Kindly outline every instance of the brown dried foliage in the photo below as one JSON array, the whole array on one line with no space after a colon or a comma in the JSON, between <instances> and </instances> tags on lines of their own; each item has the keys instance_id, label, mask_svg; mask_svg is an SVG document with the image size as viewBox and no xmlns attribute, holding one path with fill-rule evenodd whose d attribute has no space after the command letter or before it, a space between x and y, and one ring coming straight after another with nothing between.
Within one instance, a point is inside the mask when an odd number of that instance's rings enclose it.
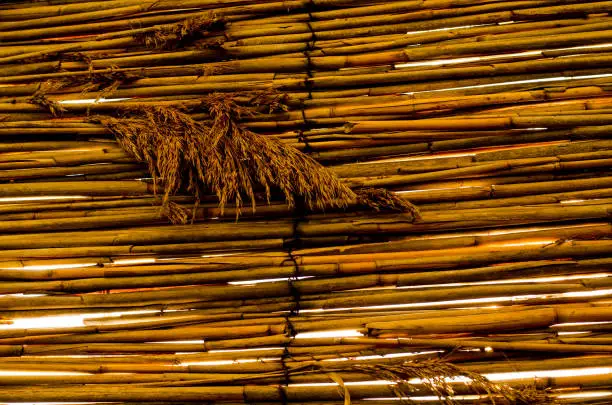
<instances>
[{"instance_id":1,"label":"brown dried foliage","mask_svg":"<svg viewBox=\"0 0 612 405\"><path fill-rule=\"evenodd\" d=\"M290 207L301 206L308 210L324 210L328 208L343 208L354 204L367 209L408 212L418 219L418 210L407 201L384 189L364 189L355 193L329 170L307 155L273 137L256 134L240 124L241 119L254 114L253 110L235 101L240 99L248 105L266 109L271 112L286 110L286 96L269 91L234 94L212 93L202 98L202 108L212 117L206 122L197 122L186 112L177 107L139 106L128 110L123 118L105 117L93 117L113 133L122 147L139 161L146 163L157 187L163 183L164 193L161 206L167 206L170 197L182 191L192 194L198 202L207 194L213 193L217 196L222 213L227 204L234 203L238 217L243 206L249 202L254 212L258 198L270 203L273 193L281 192ZM186 223L188 214L177 209L163 208L164 212L173 212L168 217L174 222Z\"/></svg>"},{"instance_id":2,"label":"brown dried foliage","mask_svg":"<svg viewBox=\"0 0 612 405\"><path fill-rule=\"evenodd\" d=\"M354 200L355 194L330 171L308 156L272 137L263 136L243 128L237 121L249 110L236 104L225 95L211 94L202 101L212 118L208 123L196 122L186 113L176 108L153 106L142 106L129 110L125 118L101 117L96 118L113 132L121 146L138 160L146 163L156 185L164 182L164 205L170 196L184 190L195 196L198 201L206 194L212 192L218 197L221 210L230 202L234 202L239 211L245 202L249 201L254 210L256 205L256 189L261 189L265 199L269 204L273 191L281 191L290 206L295 206L298 199L307 209L323 209L327 207L344 207Z\"/></svg>"},{"instance_id":3,"label":"brown dried foliage","mask_svg":"<svg viewBox=\"0 0 612 405\"><path fill-rule=\"evenodd\" d=\"M187 209L180 205L171 201L166 201L165 203L161 202L159 214L162 218L167 218L171 223L176 224L187 224L189 221L189 212Z\"/></svg>"},{"instance_id":4,"label":"brown dried foliage","mask_svg":"<svg viewBox=\"0 0 612 405\"><path fill-rule=\"evenodd\" d=\"M157 26L150 30L143 33L136 34L134 37L148 48L165 50L181 48L197 39L207 36L210 30L223 28L224 20L213 13L208 13L195 17L189 18L181 22L173 24ZM214 46L220 46L222 43L210 43Z\"/></svg>"}]
</instances>

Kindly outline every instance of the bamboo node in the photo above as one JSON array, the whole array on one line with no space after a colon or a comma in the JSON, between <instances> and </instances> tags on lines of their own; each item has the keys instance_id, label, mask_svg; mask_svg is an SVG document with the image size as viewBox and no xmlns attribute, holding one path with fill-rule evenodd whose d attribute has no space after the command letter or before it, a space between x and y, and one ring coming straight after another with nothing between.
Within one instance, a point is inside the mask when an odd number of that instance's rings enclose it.
<instances>
[{"instance_id":1,"label":"bamboo node","mask_svg":"<svg viewBox=\"0 0 612 405\"><path fill-rule=\"evenodd\" d=\"M202 64L197 67L198 72L197 73L197 77L204 77L208 76L219 75L225 73L231 72L232 68L231 64L220 62L221 63L207 64Z\"/></svg>"}]
</instances>

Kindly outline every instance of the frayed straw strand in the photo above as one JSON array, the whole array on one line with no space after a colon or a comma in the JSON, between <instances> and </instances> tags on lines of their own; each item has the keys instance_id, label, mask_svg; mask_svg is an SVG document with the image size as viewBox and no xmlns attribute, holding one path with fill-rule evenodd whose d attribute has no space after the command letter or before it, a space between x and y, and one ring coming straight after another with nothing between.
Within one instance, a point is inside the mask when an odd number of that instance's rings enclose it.
<instances>
[{"instance_id":1,"label":"frayed straw strand","mask_svg":"<svg viewBox=\"0 0 612 405\"><path fill-rule=\"evenodd\" d=\"M383 188L360 188L355 191L357 198L357 206L377 211L403 212L410 213L416 219L420 219L420 213L417 207L408 201L402 198L395 193Z\"/></svg>"},{"instance_id":2,"label":"frayed straw strand","mask_svg":"<svg viewBox=\"0 0 612 405\"><path fill-rule=\"evenodd\" d=\"M505 384L494 383L481 374L465 370L458 366L441 360L429 360L427 361L406 361L396 365L382 364L362 364L328 370L329 372L348 371L363 372L377 379L394 382L396 384L390 386L394 393L403 403L416 404L410 397L415 395L420 384L424 385L443 403L447 405L459 405L462 401L455 399L456 394L453 388L453 380L460 379L465 381L465 385L471 389L474 394L483 396L489 403L496 404L555 405L555 399L549 395L528 387L524 389L516 389ZM418 379L421 384L410 382L415 379Z\"/></svg>"},{"instance_id":3,"label":"frayed straw strand","mask_svg":"<svg viewBox=\"0 0 612 405\"><path fill-rule=\"evenodd\" d=\"M166 50L181 48L197 39L205 37L211 30L223 28L224 20L213 13L205 13L207 14L189 18L181 22L173 24L156 26L150 30L134 35L136 39L147 47L155 49ZM219 41L215 41L208 44L208 47L219 47L223 43Z\"/></svg>"},{"instance_id":4,"label":"frayed straw strand","mask_svg":"<svg viewBox=\"0 0 612 405\"><path fill-rule=\"evenodd\" d=\"M47 94L58 90L66 86L65 81L58 81L50 80L40 84L35 92L28 100L29 103L41 106L46 109L55 117L62 116L66 109L59 102L52 100L47 97Z\"/></svg>"}]
</instances>

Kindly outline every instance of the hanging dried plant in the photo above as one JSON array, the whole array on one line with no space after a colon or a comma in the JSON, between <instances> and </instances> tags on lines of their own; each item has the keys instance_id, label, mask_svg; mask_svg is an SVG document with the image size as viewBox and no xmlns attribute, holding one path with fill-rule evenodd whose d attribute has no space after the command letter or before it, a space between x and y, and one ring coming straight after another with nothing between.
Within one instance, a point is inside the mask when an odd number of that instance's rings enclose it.
<instances>
[{"instance_id":1,"label":"hanging dried plant","mask_svg":"<svg viewBox=\"0 0 612 405\"><path fill-rule=\"evenodd\" d=\"M238 105L225 95L211 94L202 101L213 119L206 123L196 122L186 113L177 108L156 106L141 106L128 110L125 118L101 117L95 118L113 132L121 146L137 159L147 164L156 184L164 186L164 203L173 195L184 189L199 200L211 191L218 197L221 210L230 202L236 203L238 210L248 201L254 210L256 205L256 191L259 187L268 203L273 191L277 190L283 193L288 205L295 206L298 199L309 209L322 209L332 207L344 207L355 200L355 194L330 171L308 156L272 137L262 136L242 127L237 120L249 110Z\"/></svg>"},{"instance_id":2,"label":"hanging dried plant","mask_svg":"<svg viewBox=\"0 0 612 405\"><path fill-rule=\"evenodd\" d=\"M207 194L213 193L217 196L222 214L226 204L235 203L238 217L243 206L248 203L255 210L258 198L270 203L273 192L281 192L290 208L297 206L310 210L323 210L333 208L343 208L356 203L358 207L377 210L409 212L418 219L418 210L413 205L385 189L365 189L354 192L333 173L309 156L273 137L254 133L240 124L241 119L256 113L235 100L246 99L249 105L266 108L270 111L286 110L286 95L270 92L252 92L239 94L211 93L202 99L202 108L210 115L210 120L203 122L196 121L185 111L178 107L154 106L139 106L128 109L123 118L107 117L93 117L112 132L121 146L139 161L146 163L157 187L163 184L164 193L161 205L168 205L169 197L183 191L189 193L199 201ZM171 218L186 218L186 215L170 215Z\"/></svg>"}]
</instances>

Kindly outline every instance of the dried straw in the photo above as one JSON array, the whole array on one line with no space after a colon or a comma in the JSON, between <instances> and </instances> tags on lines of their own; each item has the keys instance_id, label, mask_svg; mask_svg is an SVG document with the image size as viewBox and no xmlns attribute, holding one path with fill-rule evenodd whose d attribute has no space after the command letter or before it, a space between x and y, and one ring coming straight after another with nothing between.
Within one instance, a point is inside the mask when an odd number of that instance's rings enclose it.
<instances>
[{"instance_id":1,"label":"dried straw","mask_svg":"<svg viewBox=\"0 0 612 405\"><path fill-rule=\"evenodd\" d=\"M270 202L273 191L281 190L290 208L302 203L306 209L324 209L330 207L345 207L356 198L356 194L330 171L308 156L272 137L261 136L241 126L238 122L243 115L251 113L226 95L212 94L205 97L202 104L213 119L208 123L197 122L177 107L139 106L129 109L124 118L104 117L94 117L116 136L119 143L124 149L138 160L147 164L156 185L164 182L164 205L170 196L184 190L192 194L198 202L208 193L213 192L218 197L221 210L232 200L236 203L238 215L245 200L251 201L253 211L256 207L257 189L262 188L266 202Z\"/></svg>"},{"instance_id":2,"label":"dried straw","mask_svg":"<svg viewBox=\"0 0 612 405\"><path fill-rule=\"evenodd\" d=\"M58 90L66 85L65 81L50 80L40 84L35 92L27 101L32 104L38 105L48 110L54 117L61 116L66 110L59 102L49 99L46 95L51 92Z\"/></svg>"},{"instance_id":3,"label":"dried straw","mask_svg":"<svg viewBox=\"0 0 612 405\"><path fill-rule=\"evenodd\" d=\"M456 365L440 360L426 360L422 361L406 361L399 364L359 364L351 365L347 371L363 372L378 379L396 382L391 388L397 397L402 399L402 402L413 404L418 403L410 399L420 385L410 382L416 378L445 404L450 405L457 405L463 402L454 398L455 392L452 383L453 379L465 380L465 384L472 390L474 394L485 396L493 403L526 404L555 404L554 398L537 392L532 389L516 389L504 384L493 383L481 374L463 369Z\"/></svg>"},{"instance_id":4,"label":"dried straw","mask_svg":"<svg viewBox=\"0 0 612 405\"><path fill-rule=\"evenodd\" d=\"M109 97L116 90L122 85L127 84L142 77L137 74L130 72L126 72L120 71L111 67L110 72L98 73L91 71L85 87L83 88L82 93L86 93L95 89L99 91L97 99ZM74 81L75 77L69 79L72 80L72 85L79 85L78 81Z\"/></svg>"},{"instance_id":5,"label":"dried straw","mask_svg":"<svg viewBox=\"0 0 612 405\"><path fill-rule=\"evenodd\" d=\"M401 212L407 212L412 214L415 219L421 218L418 208L408 201L400 197L395 193L383 188L361 188L354 191L357 196L357 205L366 208L371 209L378 212L382 211Z\"/></svg>"},{"instance_id":6,"label":"dried straw","mask_svg":"<svg viewBox=\"0 0 612 405\"><path fill-rule=\"evenodd\" d=\"M172 24L155 26L150 29L134 34L134 38L146 46L146 47L163 50L177 49L185 46L193 41L204 37L209 34L209 30L222 28L225 22L222 18L218 17L213 13L206 13L206 14L188 18L178 23ZM219 46L221 43L216 42L208 45L214 45Z\"/></svg>"}]
</instances>

